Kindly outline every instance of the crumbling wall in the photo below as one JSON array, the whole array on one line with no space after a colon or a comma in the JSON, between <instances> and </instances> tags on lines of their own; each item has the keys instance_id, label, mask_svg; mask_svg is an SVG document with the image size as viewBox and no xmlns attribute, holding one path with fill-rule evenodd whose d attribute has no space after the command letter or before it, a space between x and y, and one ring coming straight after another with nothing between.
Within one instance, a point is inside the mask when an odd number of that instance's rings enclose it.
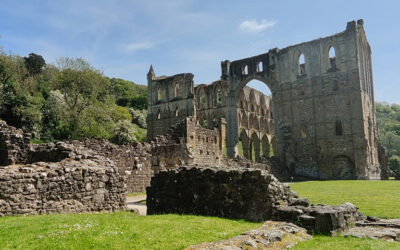
<instances>
[{"instance_id":1,"label":"crumbling wall","mask_svg":"<svg viewBox=\"0 0 400 250\"><path fill-rule=\"evenodd\" d=\"M187 166L182 168L160 172L153 177L151 184L147 189L147 214L160 214L167 213L190 214L225 217L253 221L260 221L271 220L291 222L306 228L309 232L330 234L353 226L356 221L364 220L367 218L359 213L357 207L350 203L346 203L338 206L318 205L310 205L307 199L298 197L288 186L279 182L274 176L263 170L236 168L218 168Z\"/></svg>"},{"instance_id":2,"label":"crumbling wall","mask_svg":"<svg viewBox=\"0 0 400 250\"><path fill-rule=\"evenodd\" d=\"M30 133L23 133L23 131L7 125L5 121L0 121L0 166L4 166L12 164L26 162L27 156L30 149L29 145L31 137Z\"/></svg>"},{"instance_id":3,"label":"crumbling wall","mask_svg":"<svg viewBox=\"0 0 400 250\"><path fill-rule=\"evenodd\" d=\"M271 216L275 205L280 202L287 202L296 195L290 191L289 187L278 182L275 177L262 170L244 169L209 168L183 167L178 169L166 171L162 171L154 176L151 182L151 186L147 188L147 209L148 214L166 213L193 214L245 219L253 221L268 220Z\"/></svg>"},{"instance_id":4,"label":"crumbling wall","mask_svg":"<svg viewBox=\"0 0 400 250\"><path fill-rule=\"evenodd\" d=\"M153 174L153 171L151 167L151 157L149 153L150 151L151 145L147 143L142 144L140 143L134 146L129 145L116 145L106 140L86 139L79 141L71 141L71 143L80 148L87 148L93 150L95 154L103 156L115 162L118 171L121 176L126 176L125 183L126 184L128 193L144 192L146 187L150 185L150 181Z\"/></svg>"},{"instance_id":5,"label":"crumbling wall","mask_svg":"<svg viewBox=\"0 0 400 250\"><path fill-rule=\"evenodd\" d=\"M152 66L147 76L148 80L148 103L147 126L147 138L150 142L155 136L165 134L171 126L179 122L183 119L189 116L193 116L195 114L194 87L193 79L194 75L189 73L180 74L168 77L164 76L156 77Z\"/></svg>"},{"instance_id":6,"label":"crumbling wall","mask_svg":"<svg viewBox=\"0 0 400 250\"><path fill-rule=\"evenodd\" d=\"M29 214L70 213L90 212L99 211L117 211L125 209L125 198L126 190L124 182L124 177L120 175L113 163L108 160L103 158L91 159L71 159L69 158L57 163L48 163L40 162L32 164L22 165L11 165L4 168L0 169L0 216L6 215Z\"/></svg>"}]
</instances>

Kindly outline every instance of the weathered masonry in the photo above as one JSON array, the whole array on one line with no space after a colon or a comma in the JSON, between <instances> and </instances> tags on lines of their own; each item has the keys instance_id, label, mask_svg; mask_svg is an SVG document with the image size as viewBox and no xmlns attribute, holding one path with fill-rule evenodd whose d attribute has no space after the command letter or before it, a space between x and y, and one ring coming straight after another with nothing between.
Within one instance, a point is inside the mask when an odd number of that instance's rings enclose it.
<instances>
[{"instance_id":1,"label":"weathered masonry","mask_svg":"<svg viewBox=\"0 0 400 250\"><path fill-rule=\"evenodd\" d=\"M152 67L148 75L148 139L166 132L167 128L185 117L194 115L199 122L206 127L215 127L226 120L226 133L221 143L226 145L228 157L234 157L239 153L238 146L242 145L244 155L257 161L262 156L268 157L270 148L291 171L295 175L321 179L379 179L381 170L378 155L377 128L376 124L371 57L371 49L366 38L362 20L347 22L346 30L337 34L281 49L271 49L267 53L239 60L221 62L221 79L209 85L199 85L194 87L193 74L183 74L167 77L156 77ZM245 85L252 80L258 80L266 84L271 91L273 97L266 97Z\"/></svg>"}]
</instances>

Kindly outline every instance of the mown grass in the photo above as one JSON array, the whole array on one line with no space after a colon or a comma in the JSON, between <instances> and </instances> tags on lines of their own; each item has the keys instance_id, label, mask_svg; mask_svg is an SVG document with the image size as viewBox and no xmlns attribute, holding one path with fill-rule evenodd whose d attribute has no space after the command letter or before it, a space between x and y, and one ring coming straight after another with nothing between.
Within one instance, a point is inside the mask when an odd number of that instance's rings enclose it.
<instances>
[{"instance_id":1,"label":"mown grass","mask_svg":"<svg viewBox=\"0 0 400 250\"><path fill-rule=\"evenodd\" d=\"M291 188L298 193L300 197L307 197L311 203L318 204L322 204L337 205L346 202L350 202L359 207L359 211L366 215L379 217L382 218L400 218L400 181L374 181L352 180L348 180L346 181L315 181L295 183L290 184Z\"/></svg>"},{"instance_id":2,"label":"mown grass","mask_svg":"<svg viewBox=\"0 0 400 250\"><path fill-rule=\"evenodd\" d=\"M211 217L170 215L156 215L142 217L126 212L117 213L82 214L68 215L53 215L6 217L0 219L0 249L7 249L17 248L22 249L182 249L192 244L229 238L251 229L259 227L262 223L255 223ZM357 205L364 214L386 218L400 218L400 181L311 181L313 182L294 183L290 185L302 197L308 197L314 204L321 203L334 205L346 202L351 202ZM400 243L348 237L334 237L315 235L312 240L307 241L297 244L294 249L400 249Z\"/></svg>"},{"instance_id":3,"label":"mown grass","mask_svg":"<svg viewBox=\"0 0 400 250\"><path fill-rule=\"evenodd\" d=\"M352 250L356 249L369 250L375 249L378 250L389 250L400 249L400 243L396 242L388 242L380 240L376 240L363 238L362 239L351 237L345 237L337 236L333 237L316 235L318 236L313 236L312 240L300 242L292 249L296 250L303 249L310 250L308 249L322 250L326 250L330 249L337 250Z\"/></svg>"},{"instance_id":4,"label":"mown grass","mask_svg":"<svg viewBox=\"0 0 400 250\"><path fill-rule=\"evenodd\" d=\"M85 214L65 215L51 215L7 217L0 218L0 249L7 249L17 248L22 249L179 249L206 241L213 241L232 237L245 231L258 227L262 223L253 223L242 221L200 216L161 215L141 217L129 212L119 212L117 213Z\"/></svg>"}]
</instances>

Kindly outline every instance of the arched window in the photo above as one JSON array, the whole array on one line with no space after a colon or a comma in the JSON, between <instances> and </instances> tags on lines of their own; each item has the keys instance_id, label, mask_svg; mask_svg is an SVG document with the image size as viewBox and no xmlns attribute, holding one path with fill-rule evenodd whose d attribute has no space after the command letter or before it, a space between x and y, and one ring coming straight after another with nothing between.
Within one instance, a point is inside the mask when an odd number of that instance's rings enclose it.
<instances>
[{"instance_id":1,"label":"arched window","mask_svg":"<svg viewBox=\"0 0 400 250\"><path fill-rule=\"evenodd\" d=\"M305 57L303 53L301 53L299 57L298 63L299 69L298 67L298 71L300 75L304 75L306 73L305 68Z\"/></svg>"},{"instance_id":2,"label":"arched window","mask_svg":"<svg viewBox=\"0 0 400 250\"><path fill-rule=\"evenodd\" d=\"M303 124L301 127L301 137L302 139L306 139L307 137L307 131L305 126Z\"/></svg>"},{"instance_id":3,"label":"arched window","mask_svg":"<svg viewBox=\"0 0 400 250\"><path fill-rule=\"evenodd\" d=\"M220 89L218 89L217 94L217 105L221 105L222 103L222 93Z\"/></svg>"},{"instance_id":4,"label":"arched window","mask_svg":"<svg viewBox=\"0 0 400 250\"><path fill-rule=\"evenodd\" d=\"M202 92L200 96L200 107L201 109L205 109L206 107L206 98L204 92Z\"/></svg>"},{"instance_id":5,"label":"arched window","mask_svg":"<svg viewBox=\"0 0 400 250\"><path fill-rule=\"evenodd\" d=\"M335 130L336 136L341 136L343 135L343 131L342 122L339 120L338 119L335 123Z\"/></svg>"},{"instance_id":6,"label":"arched window","mask_svg":"<svg viewBox=\"0 0 400 250\"><path fill-rule=\"evenodd\" d=\"M161 117L161 113L160 109L158 109L157 118L158 119L162 118Z\"/></svg>"},{"instance_id":7,"label":"arched window","mask_svg":"<svg viewBox=\"0 0 400 250\"><path fill-rule=\"evenodd\" d=\"M242 75L248 75L248 65L244 65L242 68Z\"/></svg>"},{"instance_id":8,"label":"arched window","mask_svg":"<svg viewBox=\"0 0 400 250\"><path fill-rule=\"evenodd\" d=\"M179 84L176 84L175 86L174 93L174 97L177 97L179 94Z\"/></svg>"},{"instance_id":9,"label":"arched window","mask_svg":"<svg viewBox=\"0 0 400 250\"><path fill-rule=\"evenodd\" d=\"M329 52L329 59L330 67L332 68L336 68L336 52L334 47L332 47L334 46L330 47Z\"/></svg>"},{"instance_id":10,"label":"arched window","mask_svg":"<svg viewBox=\"0 0 400 250\"><path fill-rule=\"evenodd\" d=\"M178 107L177 105L175 111L175 115L177 118L179 114Z\"/></svg>"},{"instance_id":11,"label":"arched window","mask_svg":"<svg viewBox=\"0 0 400 250\"><path fill-rule=\"evenodd\" d=\"M257 65L257 67L256 71L259 72L263 72L263 64L261 60Z\"/></svg>"},{"instance_id":12,"label":"arched window","mask_svg":"<svg viewBox=\"0 0 400 250\"><path fill-rule=\"evenodd\" d=\"M160 86L157 91L157 99L158 101L162 100L163 96L162 95L162 90Z\"/></svg>"}]
</instances>

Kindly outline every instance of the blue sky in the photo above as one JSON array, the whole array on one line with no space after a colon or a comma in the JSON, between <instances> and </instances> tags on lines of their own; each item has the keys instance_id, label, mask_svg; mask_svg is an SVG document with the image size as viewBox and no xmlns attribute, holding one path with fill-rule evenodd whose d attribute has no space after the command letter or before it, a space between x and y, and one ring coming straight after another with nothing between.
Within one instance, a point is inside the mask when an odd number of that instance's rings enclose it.
<instances>
[{"instance_id":1,"label":"blue sky","mask_svg":"<svg viewBox=\"0 0 400 250\"><path fill-rule=\"evenodd\" d=\"M270 49L276 47L280 48L343 31L348 21L363 18L368 39L372 48L376 100L392 103L400 103L400 79L397 73L400 69L400 24L399 19L400 1L341 0L337 1L285 0L276 1L260 0L249 1L223 0L209 1L201 0L54 0L3 0L0 9L0 43L4 51L25 56L31 52L42 54L47 63L54 63L58 57L82 57L111 77L119 77L139 83L146 84L146 77L150 64L153 64L157 75L171 75L183 72L191 72L195 74L195 83L209 83L220 78L220 60L234 60L266 52Z\"/></svg>"}]
</instances>

